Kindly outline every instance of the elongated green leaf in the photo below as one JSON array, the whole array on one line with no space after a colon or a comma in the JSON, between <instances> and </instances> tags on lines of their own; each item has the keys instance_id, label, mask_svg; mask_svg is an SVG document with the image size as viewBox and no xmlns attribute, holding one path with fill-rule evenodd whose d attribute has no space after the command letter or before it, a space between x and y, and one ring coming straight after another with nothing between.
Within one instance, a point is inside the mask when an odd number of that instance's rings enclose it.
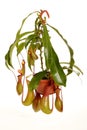
<instances>
[{"instance_id":1,"label":"elongated green leaf","mask_svg":"<svg viewBox=\"0 0 87 130\"><path fill-rule=\"evenodd\" d=\"M12 68L12 64L9 58L9 50L8 52L5 56L5 65L6 65L9 70L11 65Z\"/></svg>"},{"instance_id":2,"label":"elongated green leaf","mask_svg":"<svg viewBox=\"0 0 87 130\"><path fill-rule=\"evenodd\" d=\"M32 90L37 88L40 80L46 75L47 71L43 71L39 72L36 74L34 76L31 80L29 85L29 89Z\"/></svg>"},{"instance_id":3,"label":"elongated green leaf","mask_svg":"<svg viewBox=\"0 0 87 130\"><path fill-rule=\"evenodd\" d=\"M22 22L21 26L16 35L16 38L19 39L20 38L20 34L22 29L25 22L28 18L28 17L34 13L35 13L39 11L34 11L36 12L33 12L27 15L22 21ZM23 35L25 35L24 33Z\"/></svg>"},{"instance_id":4,"label":"elongated green leaf","mask_svg":"<svg viewBox=\"0 0 87 130\"><path fill-rule=\"evenodd\" d=\"M66 86L66 76L64 72L62 67L61 66L59 62L59 60L54 50L52 48L52 53L54 53L50 56L52 56L50 67L50 69L52 76L54 80L57 85L61 85Z\"/></svg>"},{"instance_id":5,"label":"elongated green leaf","mask_svg":"<svg viewBox=\"0 0 87 130\"><path fill-rule=\"evenodd\" d=\"M44 24L43 31L43 38L44 48L44 52L46 63L47 68L50 69L52 76L56 84L60 85L64 85L65 87L66 83L66 78L65 73L64 73L62 68L59 62L59 61L58 57L55 52L50 41L50 39L47 29L47 28Z\"/></svg>"},{"instance_id":6,"label":"elongated green leaf","mask_svg":"<svg viewBox=\"0 0 87 130\"><path fill-rule=\"evenodd\" d=\"M18 44L20 41L20 39L29 33L32 33L32 31L30 32L26 32L21 34L21 30L22 30L24 24L28 17L34 13L38 12L39 11L34 11L36 12L33 12L28 15L27 14L27 18L26 16L22 21L22 22L21 26L17 32L16 37L14 43L12 43L8 51L5 56L5 62L6 66L10 69L10 67L13 67L12 62L12 55L14 48L14 47L18 47L19 48L18 45ZM19 49L18 48L18 53L22 50L24 44L20 45L21 47L21 49Z\"/></svg>"},{"instance_id":7,"label":"elongated green leaf","mask_svg":"<svg viewBox=\"0 0 87 130\"><path fill-rule=\"evenodd\" d=\"M71 68L71 70L68 70L67 76L68 75L71 73L72 73L72 69L75 62L74 59L73 55L74 55L73 49L71 48L67 41L62 35L59 31L59 30L48 24L47 25L52 28L56 33L57 31L57 33L62 39L67 46L69 50L70 56L70 64L69 68Z\"/></svg>"},{"instance_id":8,"label":"elongated green leaf","mask_svg":"<svg viewBox=\"0 0 87 130\"><path fill-rule=\"evenodd\" d=\"M12 61L12 56L13 50L15 46L14 42L13 44L11 44L7 53L5 56L5 63L8 69L10 69L11 66L13 69Z\"/></svg>"},{"instance_id":9,"label":"elongated green leaf","mask_svg":"<svg viewBox=\"0 0 87 130\"><path fill-rule=\"evenodd\" d=\"M21 44L17 46L17 55L22 51L25 46L25 42L21 42L23 43L19 43Z\"/></svg>"},{"instance_id":10,"label":"elongated green leaf","mask_svg":"<svg viewBox=\"0 0 87 130\"><path fill-rule=\"evenodd\" d=\"M78 72L76 72L78 76L80 73L83 75L83 71L77 66L75 64L72 66L76 69L77 69ZM64 65L63 69L71 69L66 66L65 65L69 65L71 63L67 62L60 62L60 64L66 64ZM73 71L73 70L72 69L72 71Z\"/></svg>"},{"instance_id":11,"label":"elongated green leaf","mask_svg":"<svg viewBox=\"0 0 87 130\"><path fill-rule=\"evenodd\" d=\"M52 57L51 61L50 68L54 81L58 84L66 86L66 77L63 71L63 69L60 64L59 61L58 57L55 52L53 48L52 49L51 57Z\"/></svg>"},{"instance_id":12,"label":"elongated green leaf","mask_svg":"<svg viewBox=\"0 0 87 130\"><path fill-rule=\"evenodd\" d=\"M30 42L34 43L36 39L36 37L37 37L35 33L30 35L26 38L25 42L26 42L25 48L26 47L28 46Z\"/></svg>"},{"instance_id":13,"label":"elongated green leaf","mask_svg":"<svg viewBox=\"0 0 87 130\"><path fill-rule=\"evenodd\" d=\"M35 31L28 31L30 32L25 32L20 34L19 37L20 39L25 36L29 34L31 34Z\"/></svg>"}]
</instances>

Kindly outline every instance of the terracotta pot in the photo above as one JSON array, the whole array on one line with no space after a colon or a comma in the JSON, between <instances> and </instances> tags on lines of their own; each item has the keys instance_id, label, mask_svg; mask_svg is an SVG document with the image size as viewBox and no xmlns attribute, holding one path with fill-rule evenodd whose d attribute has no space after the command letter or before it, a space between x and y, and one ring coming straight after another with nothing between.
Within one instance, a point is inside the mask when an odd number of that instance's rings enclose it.
<instances>
[{"instance_id":1,"label":"terracotta pot","mask_svg":"<svg viewBox=\"0 0 87 130\"><path fill-rule=\"evenodd\" d=\"M42 80L41 79L37 88L37 91L38 93L46 96L50 94L53 94L55 90L55 88L53 80L43 79Z\"/></svg>"}]
</instances>

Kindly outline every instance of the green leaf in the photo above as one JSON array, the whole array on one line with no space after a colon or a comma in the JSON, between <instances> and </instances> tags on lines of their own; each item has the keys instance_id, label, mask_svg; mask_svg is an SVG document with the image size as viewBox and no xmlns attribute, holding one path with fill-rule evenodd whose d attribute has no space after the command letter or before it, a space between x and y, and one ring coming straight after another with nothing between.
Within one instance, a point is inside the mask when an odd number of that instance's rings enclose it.
<instances>
[{"instance_id":1,"label":"green leaf","mask_svg":"<svg viewBox=\"0 0 87 130\"><path fill-rule=\"evenodd\" d=\"M12 60L12 55L14 48L14 47L18 47L18 51L17 49L18 53L17 51L18 55L23 48L24 44L23 42L22 44L18 46L18 44L20 41L20 39L29 33L32 33L34 31L28 32L26 32L21 34L21 31L24 24L28 17L34 13L38 12L39 11L34 11L36 12L33 12L28 15L26 15L28 16L24 18L22 22L21 26L17 32L16 37L14 43L11 44L8 51L5 56L5 63L8 69L10 69L11 66L13 69ZM20 48L19 50L19 46L21 46Z\"/></svg>"},{"instance_id":2,"label":"green leaf","mask_svg":"<svg viewBox=\"0 0 87 130\"><path fill-rule=\"evenodd\" d=\"M30 35L26 38L25 42L26 42L25 48L26 47L27 47L30 42L34 43L36 39L36 37L37 37L35 33Z\"/></svg>"},{"instance_id":3,"label":"green leaf","mask_svg":"<svg viewBox=\"0 0 87 130\"><path fill-rule=\"evenodd\" d=\"M64 85L65 87L66 83L66 76L64 72L62 67L61 66L59 62L58 56L57 56L55 51L54 50L50 41L50 39L47 28L44 24L43 29L43 38L44 48L44 52L46 63L47 68L51 70L50 71L54 80L57 85Z\"/></svg>"},{"instance_id":4,"label":"green leaf","mask_svg":"<svg viewBox=\"0 0 87 130\"><path fill-rule=\"evenodd\" d=\"M66 86L66 76L64 72L63 73L63 69L60 64L59 61L58 57L55 52L53 48L52 47L51 58L52 56L50 67L51 73L55 82L60 85L62 85Z\"/></svg>"},{"instance_id":5,"label":"green leaf","mask_svg":"<svg viewBox=\"0 0 87 130\"><path fill-rule=\"evenodd\" d=\"M70 68L68 71L67 75L70 75L68 74L72 73L72 69L74 65L75 61L74 60L73 54L74 55L73 49L71 48L67 41L62 35L59 31L59 30L48 24L47 25L52 28L56 33L57 31L57 33L62 39L68 48L69 49L70 57L70 64L69 68ZM71 69L71 70L70 71L70 69Z\"/></svg>"},{"instance_id":6,"label":"green leaf","mask_svg":"<svg viewBox=\"0 0 87 130\"><path fill-rule=\"evenodd\" d=\"M21 27L19 29L16 35L16 38L19 39L21 35L20 36L21 32L21 31L25 22L28 18L28 17L34 13L33 11L32 13L28 14L22 21ZM23 35L22 33L22 36L26 34L25 32Z\"/></svg>"},{"instance_id":7,"label":"green leaf","mask_svg":"<svg viewBox=\"0 0 87 130\"><path fill-rule=\"evenodd\" d=\"M18 31L16 35L16 38L17 40L26 35L29 33L33 32L34 31L28 32L26 32L21 34L21 31L24 25L24 24L28 18L28 17L37 12L38 14L38 11L35 11L31 13L26 16L22 21L21 26Z\"/></svg>"},{"instance_id":8,"label":"green leaf","mask_svg":"<svg viewBox=\"0 0 87 130\"><path fill-rule=\"evenodd\" d=\"M21 42L23 43L19 43L21 44L17 46L17 55L22 51L25 46L25 42Z\"/></svg>"},{"instance_id":9,"label":"green leaf","mask_svg":"<svg viewBox=\"0 0 87 130\"><path fill-rule=\"evenodd\" d=\"M7 53L5 56L5 63L8 69L10 69L11 66L13 69L12 61L12 56L13 50L15 46L14 42L13 44L11 44Z\"/></svg>"},{"instance_id":10,"label":"green leaf","mask_svg":"<svg viewBox=\"0 0 87 130\"><path fill-rule=\"evenodd\" d=\"M40 80L46 75L47 71L43 71L39 72L36 74L34 76L31 80L29 84L29 89L32 90L37 88Z\"/></svg>"},{"instance_id":11,"label":"green leaf","mask_svg":"<svg viewBox=\"0 0 87 130\"><path fill-rule=\"evenodd\" d=\"M72 70L72 73L74 71L79 77L80 73L83 75L83 73L81 69L77 66L74 64L73 67L79 72L76 72L76 71L72 69ZM67 62L60 62L60 64L65 64L64 66L63 69L70 69L72 68L70 68L66 66L65 65L69 65L71 63Z\"/></svg>"},{"instance_id":12,"label":"green leaf","mask_svg":"<svg viewBox=\"0 0 87 130\"><path fill-rule=\"evenodd\" d=\"M52 46L51 48L50 38L48 34L46 26L44 26L43 29L43 37L42 35L44 49L45 60L46 64L45 62L47 69L49 69L49 65L51 62L51 50Z\"/></svg>"},{"instance_id":13,"label":"green leaf","mask_svg":"<svg viewBox=\"0 0 87 130\"><path fill-rule=\"evenodd\" d=\"M28 31L30 32L25 32L20 34L19 37L20 39L25 36L34 32L35 31Z\"/></svg>"}]
</instances>

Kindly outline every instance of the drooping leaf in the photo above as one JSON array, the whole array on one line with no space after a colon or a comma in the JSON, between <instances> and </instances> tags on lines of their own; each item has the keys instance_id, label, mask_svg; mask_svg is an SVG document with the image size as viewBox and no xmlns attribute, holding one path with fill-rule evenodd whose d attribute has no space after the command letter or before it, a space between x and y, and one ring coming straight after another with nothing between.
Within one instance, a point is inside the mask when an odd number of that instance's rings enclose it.
<instances>
[{"instance_id":1,"label":"drooping leaf","mask_svg":"<svg viewBox=\"0 0 87 130\"><path fill-rule=\"evenodd\" d=\"M26 43L25 47L27 47L28 46L30 42L33 42L31 41L35 38L35 34L32 34L28 36L25 41Z\"/></svg>"},{"instance_id":2,"label":"drooping leaf","mask_svg":"<svg viewBox=\"0 0 87 130\"><path fill-rule=\"evenodd\" d=\"M73 49L71 48L67 41L62 35L59 31L59 30L48 24L47 25L52 28L56 33L57 31L57 33L62 39L68 48L69 49L70 57L70 64L69 68L70 68L68 71L67 75L70 75L68 74L72 73L72 69L74 65L75 61L74 60L73 54L74 55ZM71 69L71 70L70 71L70 69Z\"/></svg>"},{"instance_id":3,"label":"drooping leaf","mask_svg":"<svg viewBox=\"0 0 87 130\"><path fill-rule=\"evenodd\" d=\"M44 52L45 57L45 61L46 63L45 62L47 69L49 69L49 65L51 62L51 47L50 38L47 32L47 30L46 26L44 26L43 33L43 38L42 36L43 40Z\"/></svg>"},{"instance_id":4,"label":"drooping leaf","mask_svg":"<svg viewBox=\"0 0 87 130\"><path fill-rule=\"evenodd\" d=\"M7 53L5 56L5 63L8 69L10 69L10 67L13 68L12 61L12 54L15 46L14 42L13 44L11 44Z\"/></svg>"},{"instance_id":5,"label":"drooping leaf","mask_svg":"<svg viewBox=\"0 0 87 130\"><path fill-rule=\"evenodd\" d=\"M38 72L38 73L34 75L30 82L29 87L30 90L36 89L38 86L40 80L46 75L47 71L40 71L42 72Z\"/></svg>"},{"instance_id":6,"label":"drooping leaf","mask_svg":"<svg viewBox=\"0 0 87 130\"><path fill-rule=\"evenodd\" d=\"M33 14L37 12L38 14L38 11L35 11L29 14L23 19L20 27L18 31L17 30L16 39L17 41L26 35L27 35L34 32L35 31L32 31L21 33L23 27L27 19Z\"/></svg>"},{"instance_id":7,"label":"drooping leaf","mask_svg":"<svg viewBox=\"0 0 87 130\"><path fill-rule=\"evenodd\" d=\"M28 34L32 34L34 31L27 31L29 32L20 33L19 37L20 39L26 36L28 36Z\"/></svg>"},{"instance_id":8,"label":"drooping leaf","mask_svg":"<svg viewBox=\"0 0 87 130\"><path fill-rule=\"evenodd\" d=\"M44 52L46 63L47 68L50 69L51 73L53 78L56 83L56 84L60 85L64 85L65 87L66 83L66 77L64 72L59 62L58 55L57 57L56 53L53 48L51 43L49 35L47 29L47 28L44 24L43 31L43 38L44 48Z\"/></svg>"},{"instance_id":9,"label":"drooping leaf","mask_svg":"<svg viewBox=\"0 0 87 130\"><path fill-rule=\"evenodd\" d=\"M77 66L74 63L73 68L75 68L76 70L72 69L72 72L75 72L79 77L80 73L83 75L83 71ZM68 69L71 69L71 68L68 67L66 66L65 65L69 65L70 63L69 62L60 62L60 64L64 64L64 66L63 69L67 69L68 70ZM76 71L77 70L77 71Z\"/></svg>"},{"instance_id":10,"label":"drooping leaf","mask_svg":"<svg viewBox=\"0 0 87 130\"><path fill-rule=\"evenodd\" d=\"M50 68L54 81L58 84L66 86L66 76L64 72L63 73L63 69L60 64L59 61L58 57L55 52L53 48L52 47L52 52L51 57L52 57L51 61Z\"/></svg>"},{"instance_id":11,"label":"drooping leaf","mask_svg":"<svg viewBox=\"0 0 87 130\"><path fill-rule=\"evenodd\" d=\"M12 60L12 54L15 47L18 47L19 48L18 45L18 44L20 41L21 40L22 42L22 39L20 39L26 35L28 35L28 34L33 32L33 31L21 33L21 31L25 22L30 15L32 15L32 14L37 12L38 14L38 11L34 11L36 12L33 12L27 15L28 16L24 18L22 22L21 26L17 32L16 37L14 43L12 43L8 51L5 56L5 63L8 69L10 69L10 67L13 67ZM22 49L24 45L20 45L21 47L21 49L19 49L18 50L18 54Z\"/></svg>"},{"instance_id":12,"label":"drooping leaf","mask_svg":"<svg viewBox=\"0 0 87 130\"><path fill-rule=\"evenodd\" d=\"M19 43L21 44L17 46L17 55L22 51L25 46L25 42L21 42L23 43Z\"/></svg>"},{"instance_id":13,"label":"drooping leaf","mask_svg":"<svg viewBox=\"0 0 87 130\"><path fill-rule=\"evenodd\" d=\"M36 12L33 12L27 15L22 21L21 27L19 29L16 35L16 38L19 39L21 35L19 34L21 34L21 30L22 30L24 24L28 18L28 17L37 12L39 11L34 11ZM23 33L25 34L22 34L23 37L26 33Z\"/></svg>"}]
</instances>

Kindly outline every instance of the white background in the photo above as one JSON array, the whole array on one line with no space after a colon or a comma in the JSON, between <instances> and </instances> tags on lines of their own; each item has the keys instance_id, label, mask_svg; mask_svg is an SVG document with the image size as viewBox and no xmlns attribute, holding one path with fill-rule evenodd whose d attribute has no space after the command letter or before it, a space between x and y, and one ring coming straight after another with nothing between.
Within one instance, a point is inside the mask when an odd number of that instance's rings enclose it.
<instances>
[{"instance_id":1,"label":"white background","mask_svg":"<svg viewBox=\"0 0 87 130\"><path fill-rule=\"evenodd\" d=\"M46 129L65 130L87 130L87 75L87 51L86 47L87 41L87 5L86 0L12 0L2 0L4 1L0 1L0 130L29 130L27 129L36 130L34 129L42 130ZM83 70L84 74L84 75L79 78L74 74L73 74L68 78L67 87L63 89L64 108L64 112L63 113L59 113L55 108L53 112L53 113L49 115L43 114L42 112L36 113L32 110L31 106L29 107L25 107L21 105L21 100L16 93L15 84L16 86L15 80L13 75L5 66L5 64L4 57L8 49L10 44L14 41L16 32L18 29L20 25L23 18L29 14L29 13L41 9L47 9L50 14L50 19L48 20L50 24L58 28L65 38L68 39L69 44L71 45L74 50L74 56L76 60L76 64ZM58 44L55 39L54 46L56 50L57 52L57 49ZM61 50L61 53L63 53L63 50Z\"/></svg>"}]
</instances>

